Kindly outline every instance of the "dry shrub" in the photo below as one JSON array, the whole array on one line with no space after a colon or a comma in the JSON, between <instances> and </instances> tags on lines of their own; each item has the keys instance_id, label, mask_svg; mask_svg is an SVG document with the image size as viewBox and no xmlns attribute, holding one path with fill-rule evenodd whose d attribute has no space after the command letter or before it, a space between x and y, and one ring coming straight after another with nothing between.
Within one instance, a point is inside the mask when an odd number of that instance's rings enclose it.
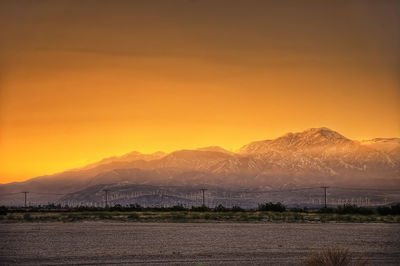
<instances>
[{"instance_id":1,"label":"dry shrub","mask_svg":"<svg viewBox=\"0 0 400 266\"><path fill-rule=\"evenodd\" d=\"M368 260L362 256L358 257L353 263L352 255L348 248L335 247L327 248L323 250L318 252L314 252L308 257L304 261L304 265L309 266L348 266L352 265L357 266L364 266L368 264Z\"/></svg>"}]
</instances>

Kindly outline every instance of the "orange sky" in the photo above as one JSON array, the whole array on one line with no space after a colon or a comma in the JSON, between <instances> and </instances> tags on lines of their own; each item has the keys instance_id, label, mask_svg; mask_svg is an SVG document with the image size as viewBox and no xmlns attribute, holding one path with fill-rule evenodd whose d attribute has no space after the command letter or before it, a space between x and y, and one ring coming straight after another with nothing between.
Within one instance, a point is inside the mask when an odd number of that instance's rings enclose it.
<instances>
[{"instance_id":1,"label":"orange sky","mask_svg":"<svg viewBox=\"0 0 400 266\"><path fill-rule=\"evenodd\" d=\"M84 165L109 156L122 154L135 150L143 152L166 151L204 146L217 145L233 150L251 141L277 137L289 131L299 131L312 127L326 126L354 139L381 137L400 137L400 81L399 77L400 55L400 1L246 1L0 1L0 28L2 32L0 47L0 183L24 180L28 178Z\"/></svg>"}]
</instances>

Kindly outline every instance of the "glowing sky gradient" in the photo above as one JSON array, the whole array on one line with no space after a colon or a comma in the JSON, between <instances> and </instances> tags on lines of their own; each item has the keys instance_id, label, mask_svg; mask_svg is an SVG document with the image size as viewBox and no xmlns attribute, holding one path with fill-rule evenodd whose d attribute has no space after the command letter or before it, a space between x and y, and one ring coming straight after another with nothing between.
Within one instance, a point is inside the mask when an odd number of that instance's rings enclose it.
<instances>
[{"instance_id":1,"label":"glowing sky gradient","mask_svg":"<svg viewBox=\"0 0 400 266\"><path fill-rule=\"evenodd\" d=\"M2 34L0 46L0 184L81 166L109 156L122 154L135 150L143 152L166 151L215 145L234 150L251 141L277 137L290 131L301 131L308 128L326 126L352 139L400 136L400 1L162 1L0 1L0 27Z\"/></svg>"}]
</instances>

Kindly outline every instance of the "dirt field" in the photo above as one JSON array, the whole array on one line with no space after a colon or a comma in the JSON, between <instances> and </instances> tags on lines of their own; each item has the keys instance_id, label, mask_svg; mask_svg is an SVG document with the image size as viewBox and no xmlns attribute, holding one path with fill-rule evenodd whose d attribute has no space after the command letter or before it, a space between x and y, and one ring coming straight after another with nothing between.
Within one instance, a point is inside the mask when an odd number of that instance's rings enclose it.
<instances>
[{"instance_id":1,"label":"dirt field","mask_svg":"<svg viewBox=\"0 0 400 266\"><path fill-rule=\"evenodd\" d=\"M262 224L238 223L130 223L108 222L83 222L81 223L34 223L0 224L0 265L14 264L23 265L52 265L71 264L90 265L107 264L130 265L135 264L166 265L301 265L301 259L313 250L318 250L323 247L338 245L350 248L357 255L364 252L370 260L370 265L399 265L400 257L400 224L316 224L276 223Z\"/></svg>"}]
</instances>

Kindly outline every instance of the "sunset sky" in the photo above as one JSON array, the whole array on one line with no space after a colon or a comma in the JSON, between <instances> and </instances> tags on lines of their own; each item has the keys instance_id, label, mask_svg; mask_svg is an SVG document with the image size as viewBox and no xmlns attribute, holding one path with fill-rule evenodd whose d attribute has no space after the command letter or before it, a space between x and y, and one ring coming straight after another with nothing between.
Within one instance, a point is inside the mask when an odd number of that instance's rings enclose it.
<instances>
[{"instance_id":1,"label":"sunset sky","mask_svg":"<svg viewBox=\"0 0 400 266\"><path fill-rule=\"evenodd\" d=\"M379 137L400 137L400 1L195 1L3 1L0 6L0 183L19 181L80 166L114 155L120 155L134 150L146 153L216 145L233 150L252 141L277 137L288 132L301 131L311 127L328 127L352 139L365 139Z\"/></svg>"}]
</instances>

